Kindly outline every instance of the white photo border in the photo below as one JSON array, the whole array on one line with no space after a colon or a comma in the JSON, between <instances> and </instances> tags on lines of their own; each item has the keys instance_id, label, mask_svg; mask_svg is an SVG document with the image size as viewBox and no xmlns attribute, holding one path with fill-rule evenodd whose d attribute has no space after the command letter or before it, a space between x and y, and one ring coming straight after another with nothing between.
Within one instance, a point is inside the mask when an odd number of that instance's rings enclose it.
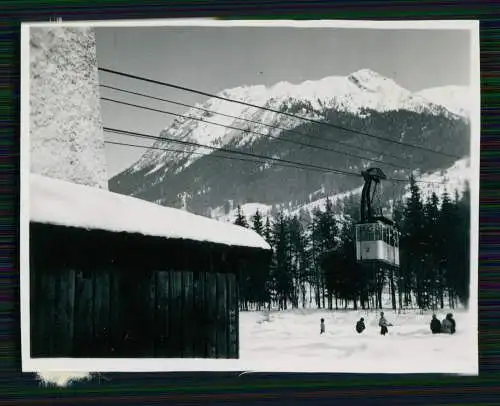
<instances>
[{"instance_id":1,"label":"white photo border","mask_svg":"<svg viewBox=\"0 0 500 406\"><path fill-rule=\"evenodd\" d=\"M471 34L471 67L470 78L471 94L474 100L470 118L471 128L470 162L471 182L470 279L469 328L473 331L478 331L478 290L479 210L480 147L480 59L479 20L387 21L315 20L304 21L284 20L241 20L199 19L161 19L157 20L135 20L21 23L21 98L20 209L20 295L22 372L156 372L217 371L236 372L246 371L259 372L318 372L341 373L429 373L429 371L401 363L400 368L386 368L383 372L379 365L355 365L347 369L340 369L332 365L328 367L304 364L278 365L271 360L254 362L248 360L202 359L174 359L156 358L148 359L126 358L120 359L110 358L31 358L30 343L29 224L30 203L29 192L30 150L29 146L30 122L30 104L29 100L30 62L29 35L31 27L50 27L54 26L73 27L165 27L169 26L224 27L297 27L402 30L418 29L469 30ZM436 373L453 373L469 375L479 375L478 358L475 365L470 365L470 371L451 371L444 366ZM475 345L478 351L478 340L475 334Z\"/></svg>"}]
</instances>

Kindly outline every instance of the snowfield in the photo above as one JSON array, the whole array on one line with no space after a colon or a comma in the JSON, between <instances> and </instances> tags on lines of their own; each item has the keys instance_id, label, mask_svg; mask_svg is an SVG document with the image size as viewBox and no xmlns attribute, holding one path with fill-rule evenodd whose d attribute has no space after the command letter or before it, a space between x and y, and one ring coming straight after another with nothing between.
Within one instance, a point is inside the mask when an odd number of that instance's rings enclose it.
<instances>
[{"instance_id":1,"label":"snowfield","mask_svg":"<svg viewBox=\"0 0 500 406\"><path fill-rule=\"evenodd\" d=\"M451 310L457 323L457 332L453 335L433 335L429 328L432 312L425 312L421 315L419 310L407 310L399 315L392 310L384 310L386 318L394 325L386 336L381 336L378 324L379 311L372 310L366 311L341 310L335 311L308 309L296 310L270 312L268 322L266 312L240 312L240 359L245 366L256 366L251 370L294 372L352 372L381 373L452 373L476 375L478 371L477 332L476 323L471 314L463 310ZM366 329L361 335L355 331L355 322L364 316ZM326 334L320 335L320 318L325 318ZM444 310L436 312L439 319L443 319L448 311Z\"/></svg>"}]
</instances>

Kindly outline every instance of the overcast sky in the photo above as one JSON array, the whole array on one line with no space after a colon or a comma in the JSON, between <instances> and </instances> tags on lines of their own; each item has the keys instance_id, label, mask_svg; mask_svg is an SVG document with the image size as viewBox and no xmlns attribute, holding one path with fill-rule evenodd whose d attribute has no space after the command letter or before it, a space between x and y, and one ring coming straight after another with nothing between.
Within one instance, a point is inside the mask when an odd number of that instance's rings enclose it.
<instances>
[{"instance_id":1,"label":"overcast sky","mask_svg":"<svg viewBox=\"0 0 500 406\"><path fill-rule=\"evenodd\" d=\"M96 29L97 54L99 66L147 77L213 93L232 87L261 84L271 85L284 80L294 83L337 75L346 75L362 68L368 68L393 79L408 90L416 91L431 87L449 85L469 85L470 54L469 31L433 30L384 30L319 28L247 27L110 27ZM151 112L103 101L102 108L104 126L156 135L172 121L173 117L155 112ZM100 72L101 83L192 104L204 100L205 97ZM110 177L132 165L143 153L144 149L107 144L106 151ZM185 112L185 108L136 96L126 95L107 89L101 89L102 96L180 113ZM108 140L135 144L148 145L152 142L106 134Z\"/></svg>"}]
</instances>

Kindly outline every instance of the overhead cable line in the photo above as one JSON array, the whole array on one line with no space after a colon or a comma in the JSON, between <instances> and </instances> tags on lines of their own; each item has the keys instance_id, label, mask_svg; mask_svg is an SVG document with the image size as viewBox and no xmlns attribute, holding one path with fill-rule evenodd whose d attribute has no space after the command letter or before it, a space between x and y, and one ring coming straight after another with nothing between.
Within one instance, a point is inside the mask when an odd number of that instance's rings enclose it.
<instances>
[{"instance_id":1,"label":"overhead cable line","mask_svg":"<svg viewBox=\"0 0 500 406\"><path fill-rule=\"evenodd\" d=\"M213 114L261 125L267 127L281 130L290 133L301 135L313 139L339 144L349 148L356 149L366 152L371 152L378 155L383 155L401 161L405 159L400 156L394 155L385 152L379 151L364 147L363 148L340 141L317 136L293 129L287 129L276 125L264 123L259 121L228 114L181 102L154 96L139 92L124 89L104 84L100 84L100 87L121 92L124 93L143 97L172 104L202 111Z\"/></svg>"},{"instance_id":2,"label":"overhead cable line","mask_svg":"<svg viewBox=\"0 0 500 406\"><path fill-rule=\"evenodd\" d=\"M148 107L104 97L101 97L101 100L115 103L160 113L182 118L186 118L209 124L218 126L246 133L250 133L278 140L278 141L290 143L323 151L327 151L368 161L401 169L410 169L399 165L374 159L327 147L323 147L316 145L306 143L299 141L281 138L277 136L272 135L223 124L218 123L200 118L194 117L159 109Z\"/></svg>"},{"instance_id":3,"label":"overhead cable line","mask_svg":"<svg viewBox=\"0 0 500 406\"><path fill-rule=\"evenodd\" d=\"M287 116L317 124L365 136L387 142L428 152L435 154L451 157L457 159L461 159L458 156L440 151L437 151L421 146L391 139L384 137L371 134L361 131L322 121L300 116L290 113L281 111L264 106L260 106L239 100L235 100L195 89L166 82L126 73L101 67L98 67L100 71L109 73L133 79L144 81L149 83L156 84L171 88L201 95L208 97L239 104Z\"/></svg>"},{"instance_id":4,"label":"overhead cable line","mask_svg":"<svg viewBox=\"0 0 500 406\"><path fill-rule=\"evenodd\" d=\"M262 155L246 152L211 146L190 141L180 140L167 137L158 137L146 134L145 134L106 127L103 127L104 131L118 134L127 135L143 138L162 141L168 141L185 145L201 147L223 152L252 157L259 158L271 161L286 163L310 168L314 168L329 172L335 173L340 175L344 175L357 177L361 177L360 173L346 171L338 169L317 165L294 161Z\"/></svg>"},{"instance_id":5,"label":"overhead cable line","mask_svg":"<svg viewBox=\"0 0 500 406\"><path fill-rule=\"evenodd\" d=\"M173 138L162 136L160 137L136 132L117 129L108 127L102 128L106 132L129 136L154 140L159 141L168 141L184 145L206 148L216 151L226 152L226 153L252 157L266 160L294 165L303 169L308 169L313 168L322 171L342 175L358 177L363 177L360 173L341 170L341 169L327 167L319 165L311 164L267 156L263 155L217 147L212 146L191 141L180 140ZM387 178L386 181L400 182L409 183L408 179ZM432 182L420 180L414 180L418 183L430 183L443 184L443 182ZM144 146L143 148L147 149L153 147Z\"/></svg>"},{"instance_id":6,"label":"overhead cable line","mask_svg":"<svg viewBox=\"0 0 500 406\"><path fill-rule=\"evenodd\" d=\"M151 146L147 146L120 142L110 141L105 141L106 144L110 144L114 145L132 147L165 151L169 152L186 153L205 156L205 157L217 159L217 158L240 161L256 163L269 164L269 162L265 160L248 159L228 156L222 155L208 155L201 152L193 152L185 150L181 150ZM293 168L305 170L309 170L319 172L329 172L329 170L325 170L312 168L304 168L298 165L287 164L283 163L275 163L276 166L290 167Z\"/></svg>"}]
</instances>

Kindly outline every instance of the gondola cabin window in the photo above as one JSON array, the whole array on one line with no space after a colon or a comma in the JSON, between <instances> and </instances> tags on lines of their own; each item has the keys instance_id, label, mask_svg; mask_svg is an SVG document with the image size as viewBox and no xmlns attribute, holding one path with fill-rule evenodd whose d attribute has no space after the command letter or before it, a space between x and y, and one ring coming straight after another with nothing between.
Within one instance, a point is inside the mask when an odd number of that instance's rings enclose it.
<instances>
[{"instance_id":1,"label":"gondola cabin window","mask_svg":"<svg viewBox=\"0 0 500 406\"><path fill-rule=\"evenodd\" d=\"M373 261L382 261L395 266L399 266L399 236L398 232L392 225L381 222L373 222L371 223L362 223L356 225L356 257L358 262Z\"/></svg>"}]
</instances>

